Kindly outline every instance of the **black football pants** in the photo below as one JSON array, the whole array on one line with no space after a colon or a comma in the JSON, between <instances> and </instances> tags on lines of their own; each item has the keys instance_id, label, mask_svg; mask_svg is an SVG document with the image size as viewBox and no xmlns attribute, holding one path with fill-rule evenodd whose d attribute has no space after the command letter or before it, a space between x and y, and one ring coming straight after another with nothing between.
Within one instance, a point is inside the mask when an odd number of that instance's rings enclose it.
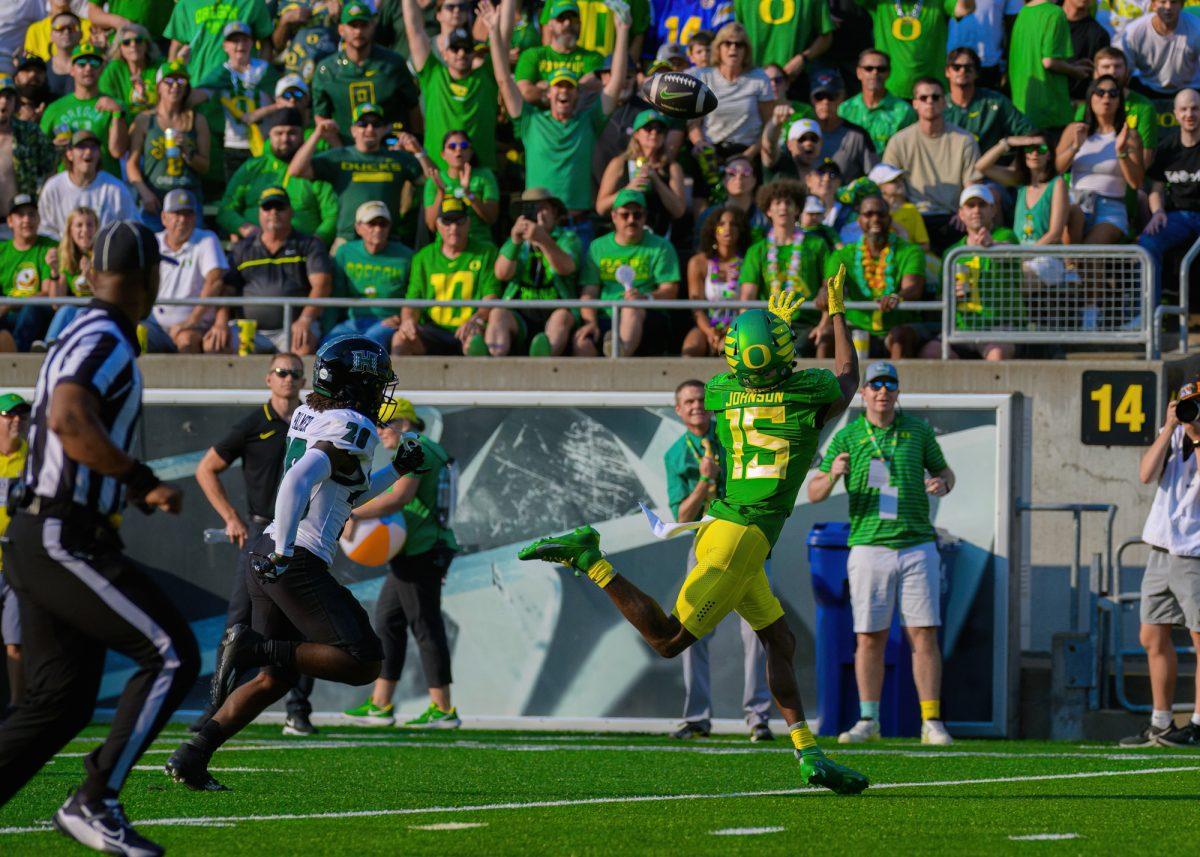
<instances>
[{"instance_id":1,"label":"black football pants","mask_svg":"<svg viewBox=\"0 0 1200 857\"><path fill-rule=\"evenodd\" d=\"M433 559L431 552L414 556L397 555L391 562L390 573L386 576L377 603L375 620L376 630L383 643L384 657L381 679L399 681L405 661L407 645L407 631L410 626L419 650L427 687L443 687L452 683L450 650L441 607L441 595L445 572Z\"/></svg>"}]
</instances>

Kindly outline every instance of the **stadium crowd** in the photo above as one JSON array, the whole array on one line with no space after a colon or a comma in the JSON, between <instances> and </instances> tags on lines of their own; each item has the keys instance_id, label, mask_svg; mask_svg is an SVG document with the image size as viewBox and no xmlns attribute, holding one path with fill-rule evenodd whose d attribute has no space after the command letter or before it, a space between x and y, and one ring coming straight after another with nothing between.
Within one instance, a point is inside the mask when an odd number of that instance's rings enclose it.
<instances>
[{"instance_id":1,"label":"stadium crowd","mask_svg":"<svg viewBox=\"0 0 1200 857\"><path fill-rule=\"evenodd\" d=\"M314 352L324 339L354 331L396 354L577 355L622 354L720 355L734 309L655 310L658 299L764 299L777 290L797 290L813 301L795 322L807 355L830 356L831 336L819 284L840 263L847 268L847 299L876 304L848 315L861 353L894 358L940 354L941 317L902 307L907 301L940 299L943 255L957 246L1137 244L1153 259L1158 302L1200 227L1200 2L1177 0L940 0L544 0L158 0L12 0L0 14L0 278L5 298L87 296L96 229L113 219L138 218L156 231L164 260L160 298L242 296L259 301L242 307L160 305L138 332L145 351L199 353ZM970 330L1073 329L1105 331L1140 322L1140 308L1113 294L1104 263L1026 256L1021 264L961 255L953 281L958 327ZM0 350L46 350L80 308L15 302L0 306ZM708 84L720 103L701 120L670 120L641 99L641 83L661 71L686 71ZM300 308L288 315L274 298L475 300L474 306ZM608 307L556 308L552 301L578 298L645 302L613 317ZM991 360L1019 356L1012 342L980 342L954 351ZM545 308L489 308L495 297L547 302ZM1038 315L1053 295L1054 319Z\"/></svg>"}]
</instances>

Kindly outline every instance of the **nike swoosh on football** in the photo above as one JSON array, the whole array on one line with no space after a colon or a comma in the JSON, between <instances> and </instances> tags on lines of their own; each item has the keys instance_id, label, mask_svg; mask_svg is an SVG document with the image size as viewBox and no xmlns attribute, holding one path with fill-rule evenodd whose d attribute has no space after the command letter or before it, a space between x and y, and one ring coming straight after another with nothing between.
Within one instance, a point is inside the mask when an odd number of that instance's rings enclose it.
<instances>
[{"instance_id":1,"label":"nike swoosh on football","mask_svg":"<svg viewBox=\"0 0 1200 857\"><path fill-rule=\"evenodd\" d=\"M661 92L658 97L662 100L676 100L682 98L690 97L693 94L689 92Z\"/></svg>"},{"instance_id":2,"label":"nike swoosh on football","mask_svg":"<svg viewBox=\"0 0 1200 857\"><path fill-rule=\"evenodd\" d=\"M269 438L276 434L278 430L272 430L267 432L259 434L259 438L264 440Z\"/></svg>"}]
</instances>

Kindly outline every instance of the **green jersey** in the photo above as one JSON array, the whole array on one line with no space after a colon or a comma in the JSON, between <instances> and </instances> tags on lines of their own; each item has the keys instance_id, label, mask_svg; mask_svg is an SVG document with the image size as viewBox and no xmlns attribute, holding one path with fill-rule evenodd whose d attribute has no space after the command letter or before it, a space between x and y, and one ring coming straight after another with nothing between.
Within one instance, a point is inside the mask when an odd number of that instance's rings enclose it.
<instances>
[{"instance_id":1,"label":"green jersey","mask_svg":"<svg viewBox=\"0 0 1200 857\"><path fill-rule=\"evenodd\" d=\"M403 298L407 289L414 252L402 243L391 241L377 254L370 253L361 239L343 243L334 254L334 274L333 297L359 297L373 299ZM379 307L353 308L346 310L346 318L386 318L400 314L399 310Z\"/></svg>"},{"instance_id":2,"label":"green jersey","mask_svg":"<svg viewBox=\"0 0 1200 857\"><path fill-rule=\"evenodd\" d=\"M315 155L312 160L313 177L331 185L338 199L339 207L336 235L351 241L355 237L355 215L359 206L368 201L383 201L390 210L394 231L401 223L401 193L406 182L414 181L423 174L414 157L408 153L383 149L372 152L363 152L351 145Z\"/></svg>"},{"instance_id":3,"label":"green jersey","mask_svg":"<svg viewBox=\"0 0 1200 857\"><path fill-rule=\"evenodd\" d=\"M1159 132L1158 115L1151 100L1142 94L1132 90L1126 90L1125 95L1126 122L1129 127L1137 131L1142 140L1144 149L1157 149L1159 140ZM1081 103L1076 110L1075 121L1085 121L1085 105Z\"/></svg>"},{"instance_id":4,"label":"green jersey","mask_svg":"<svg viewBox=\"0 0 1200 857\"><path fill-rule=\"evenodd\" d=\"M502 297L506 299L535 300L572 299L576 298L575 275L565 276L554 273L541 252L529 242L523 242L519 247L509 238L500 249L498 254L517 263L517 271L512 280L506 284ZM557 246L574 260L578 272L582 259L582 243L574 231L559 227L551 231L551 237Z\"/></svg>"},{"instance_id":5,"label":"green jersey","mask_svg":"<svg viewBox=\"0 0 1200 857\"><path fill-rule=\"evenodd\" d=\"M564 122L556 120L548 110L525 104L520 115L514 122L515 133L525 144L526 187L544 187L564 203L569 211L591 211L594 204L594 193L592 189L592 157L596 143L609 118L602 108L603 98L595 98L591 105Z\"/></svg>"},{"instance_id":6,"label":"green jersey","mask_svg":"<svg viewBox=\"0 0 1200 857\"><path fill-rule=\"evenodd\" d=\"M911 99L914 82L921 77L933 77L944 82L944 68L946 59L949 21L954 15L957 0L932 0L928 3L916 0L907 9L901 0L855 0L859 4L867 9L873 21L874 45L890 57L891 72L886 83L887 90L902 99Z\"/></svg>"},{"instance_id":7,"label":"green jersey","mask_svg":"<svg viewBox=\"0 0 1200 857\"><path fill-rule=\"evenodd\" d=\"M962 296L956 301L958 327L966 330L1023 328L1026 316L1022 296L1022 276L1019 260L997 260L981 256L959 256L955 273L956 289ZM1006 227L992 229L991 235L995 244L1019 244L1019 239L1014 231ZM946 252L967 245L964 237L951 245Z\"/></svg>"},{"instance_id":8,"label":"green jersey","mask_svg":"<svg viewBox=\"0 0 1200 857\"><path fill-rule=\"evenodd\" d=\"M680 281L680 268L675 248L665 239L646 230L639 244L623 245L618 243L613 232L595 240L590 244L579 281L581 290L589 286L597 287L601 301L623 299L625 288L618 276L622 268L632 271L632 289L643 294L651 294L660 284ZM605 315L611 315L611 310L604 310Z\"/></svg>"},{"instance_id":9,"label":"green jersey","mask_svg":"<svg viewBox=\"0 0 1200 857\"><path fill-rule=\"evenodd\" d=\"M916 112L910 103L889 93L885 93L880 103L872 108L867 106L863 100L861 93L843 102L838 109L838 115L843 119L864 128L870 135L878 152L883 152L889 139L900 130L917 121Z\"/></svg>"},{"instance_id":10,"label":"green jersey","mask_svg":"<svg viewBox=\"0 0 1200 857\"><path fill-rule=\"evenodd\" d=\"M432 52L417 77L425 100L425 121L424 148L440 167L446 167L441 154L445 137L450 130L464 130L470 138L479 165L491 169L496 168L496 149L497 105L499 93L490 58L462 79L454 79L445 65Z\"/></svg>"},{"instance_id":11,"label":"green jersey","mask_svg":"<svg viewBox=\"0 0 1200 857\"><path fill-rule=\"evenodd\" d=\"M50 102L46 107L40 121L40 129L58 145L65 146L71 134L79 130L89 130L97 135L101 151L101 168L115 176L121 176L120 164L109 152L109 128L116 114L98 109L95 104L101 96L81 100L71 93ZM60 169L66 169L64 164Z\"/></svg>"},{"instance_id":12,"label":"green jersey","mask_svg":"<svg viewBox=\"0 0 1200 857\"><path fill-rule=\"evenodd\" d=\"M120 16L130 21L142 24L155 40L162 38L174 8L172 3L161 0L108 0L105 7L109 13Z\"/></svg>"},{"instance_id":13,"label":"green jersey","mask_svg":"<svg viewBox=\"0 0 1200 857\"><path fill-rule=\"evenodd\" d=\"M753 284L757 288L756 299L767 300L775 289L798 292L810 306L822 284L829 246L818 234L806 234L799 246L790 243L777 248L777 258L773 264L770 258L773 244L767 237L752 245L747 252L740 274L741 284ZM820 313L814 309L803 310L794 317L795 324L814 325L819 321ZM793 281L789 274L793 267L793 254L799 252L798 280Z\"/></svg>"},{"instance_id":14,"label":"green jersey","mask_svg":"<svg viewBox=\"0 0 1200 857\"><path fill-rule=\"evenodd\" d=\"M582 78L586 74L597 71L603 64L603 58L599 53L578 47L567 53L560 53L547 44L523 52L518 60L513 77L519 81L536 82L549 79L555 71L561 68L569 69Z\"/></svg>"},{"instance_id":15,"label":"green jersey","mask_svg":"<svg viewBox=\"0 0 1200 857\"><path fill-rule=\"evenodd\" d=\"M425 467L429 469L420 476L420 481L414 498L402 509L407 531L405 542L402 553L407 556L415 556L428 552L441 542L457 552L458 546L453 530L440 524L438 502L439 489L451 460L448 454L440 445L423 435L418 435L425 457Z\"/></svg>"},{"instance_id":16,"label":"green jersey","mask_svg":"<svg viewBox=\"0 0 1200 857\"><path fill-rule=\"evenodd\" d=\"M1010 100L999 93L985 88L978 88L966 107L960 107L947 96L944 116L947 123L956 125L972 134L978 143L980 152L987 151L1005 137L1038 134L1038 130L1013 104Z\"/></svg>"},{"instance_id":17,"label":"green jersey","mask_svg":"<svg viewBox=\"0 0 1200 857\"><path fill-rule=\"evenodd\" d=\"M1036 128L1061 128L1072 120L1068 77L1045 69L1043 59L1073 60L1074 53L1068 21L1061 7L1052 2L1024 6L1016 17L1010 41L1009 74L1013 103Z\"/></svg>"},{"instance_id":18,"label":"green jersey","mask_svg":"<svg viewBox=\"0 0 1200 857\"><path fill-rule=\"evenodd\" d=\"M29 249L23 250L17 248L12 240L0 242L0 288L5 297L18 298L36 296L49 289L49 283L52 278L52 269L46 260L47 253L58 246L55 241L45 236L38 236L34 243Z\"/></svg>"},{"instance_id":19,"label":"green jersey","mask_svg":"<svg viewBox=\"0 0 1200 857\"><path fill-rule=\"evenodd\" d=\"M758 527L773 547L794 507L798 493L817 450L819 435L830 405L840 400L842 393L836 376L826 369L813 368L796 372L772 389L754 390L743 387L732 373L720 373L706 384L705 407L714 413L717 435L728 456L723 497L711 504L708 513L720 519Z\"/></svg>"},{"instance_id":20,"label":"green jersey","mask_svg":"<svg viewBox=\"0 0 1200 857\"><path fill-rule=\"evenodd\" d=\"M604 56L611 55L615 46L615 27L612 11L604 0L579 0L580 27L579 46L599 53ZM628 6L631 17L630 38L645 32L648 28L650 21L650 0L629 0ZM541 7L540 24L544 28L549 21L550 3L546 3ZM514 40L517 33L514 29Z\"/></svg>"},{"instance_id":21,"label":"green jersey","mask_svg":"<svg viewBox=\"0 0 1200 857\"><path fill-rule=\"evenodd\" d=\"M481 201L499 201L500 191L498 181L491 169L480 167L472 168L467 190ZM468 205L471 239L483 242L492 241L492 228L481 219L472 207ZM437 185L432 181L427 180L424 184L423 197L423 205L427 208L435 203L437 196ZM459 179L451 177L444 167L440 167L439 171L443 184L451 193L462 187Z\"/></svg>"},{"instance_id":22,"label":"green jersey","mask_svg":"<svg viewBox=\"0 0 1200 857\"><path fill-rule=\"evenodd\" d=\"M141 85L135 92L131 73L126 63L120 60L113 60L106 65L99 79L98 86L100 94L109 96L120 103L125 110L126 120L130 121L140 112L155 105L157 101L156 76L159 65L152 65L140 72L139 76Z\"/></svg>"},{"instance_id":23,"label":"green jersey","mask_svg":"<svg viewBox=\"0 0 1200 857\"><path fill-rule=\"evenodd\" d=\"M453 259L446 258L442 250L442 242L440 236L435 242L424 247L413 258L408 298L434 300L472 300L499 296L500 286L494 272L497 250L493 244L470 241L461 253ZM431 323L453 332L473 314L472 307L434 307L422 311L422 323Z\"/></svg>"},{"instance_id":24,"label":"green jersey","mask_svg":"<svg viewBox=\"0 0 1200 857\"><path fill-rule=\"evenodd\" d=\"M882 273L872 281L864 272L864 262L861 240L844 246L833 252L826 261L825 274L827 278L835 275L839 265L846 265L845 301L877 301L885 295L898 294L905 275L925 275L925 258L921 247L890 234L888 239L887 258L882 264ZM908 322L911 314L901 311L884 312L880 311L846 310L846 320L853 327L881 335L898 325Z\"/></svg>"},{"instance_id":25,"label":"green jersey","mask_svg":"<svg viewBox=\"0 0 1200 857\"><path fill-rule=\"evenodd\" d=\"M754 67L761 67L773 63L783 66L811 45L819 36L835 31L829 6L825 0L734 0L735 19L744 26L750 43Z\"/></svg>"},{"instance_id":26,"label":"green jersey","mask_svg":"<svg viewBox=\"0 0 1200 857\"><path fill-rule=\"evenodd\" d=\"M712 420L705 436L698 436L688 430L668 449L664 456L669 505L673 515L678 519L680 505L695 489L700 480L700 462L707 454L715 457L724 472L725 452L716 435L716 420ZM718 483L718 498L724 495Z\"/></svg>"},{"instance_id":27,"label":"green jersey","mask_svg":"<svg viewBox=\"0 0 1200 857\"><path fill-rule=\"evenodd\" d=\"M387 120L409 122L409 110L418 104L419 93L403 57L378 46L373 46L369 55L361 66L353 63L342 50L325 58L318 63L312 79L312 100L314 113L318 116L334 119L342 134L348 136L352 121L352 107L358 104L371 102L381 107Z\"/></svg>"},{"instance_id":28,"label":"green jersey","mask_svg":"<svg viewBox=\"0 0 1200 857\"><path fill-rule=\"evenodd\" d=\"M227 236L237 234L243 224L259 225L259 210L258 201L263 190L273 186L283 186L287 192L293 208L293 225L296 231L316 237L328 246L335 239L338 210L338 201L329 183L294 177L289 179L285 178L288 164L275 156L268 147L261 156L246 160L235 172L226 185L218 206L216 221L222 233Z\"/></svg>"},{"instance_id":29,"label":"green jersey","mask_svg":"<svg viewBox=\"0 0 1200 857\"><path fill-rule=\"evenodd\" d=\"M929 518L929 501L925 486L926 473L937 474L948 467L932 427L923 420L899 410L888 428L873 427L863 415L850 422L834 436L819 467L821 472L828 473L835 458L842 453L848 453L850 466L846 481L851 529L849 546L870 545L899 549L936 540L936 533ZM871 460L882 460L887 468L889 486L897 490L896 509L887 518L880 515L880 488L871 486Z\"/></svg>"},{"instance_id":30,"label":"green jersey","mask_svg":"<svg viewBox=\"0 0 1200 857\"><path fill-rule=\"evenodd\" d=\"M274 26L265 4L260 0L178 0L164 31L165 37L190 47L187 66L191 81L203 80L227 61L223 46L223 29L231 22L247 23L255 40L265 40L272 34ZM167 5L160 0L158 5Z\"/></svg>"}]
</instances>

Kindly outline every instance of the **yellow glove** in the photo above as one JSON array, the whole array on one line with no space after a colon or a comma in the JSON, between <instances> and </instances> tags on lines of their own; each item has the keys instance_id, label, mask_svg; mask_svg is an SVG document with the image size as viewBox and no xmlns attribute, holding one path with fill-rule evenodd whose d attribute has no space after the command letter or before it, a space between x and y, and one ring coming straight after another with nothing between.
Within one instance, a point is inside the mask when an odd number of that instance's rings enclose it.
<instances>
[{"instance_id":1,"label":"yellow glove","mask_svg":"<svg viewBox=\"0 0 1200 857\"><path fill-rule=\"evenodd\" d=\"M845 313L843 293L843 288L846 272L845 265L841 264L836 274L825 282L827 293L828 312L830 316Z\"/></svg>"},{"instance_id":2,"label":"yellow glove","mask_svg":"<svg viewBox=\"0 0 1200 857\"><path fill-rule=\"evenodd\" d=\"M798 292L790 291L778 291L771 294L768 303L768 311L781 319L789 325L802 306L804 299Z\"/></svg>"}]
</instances>

